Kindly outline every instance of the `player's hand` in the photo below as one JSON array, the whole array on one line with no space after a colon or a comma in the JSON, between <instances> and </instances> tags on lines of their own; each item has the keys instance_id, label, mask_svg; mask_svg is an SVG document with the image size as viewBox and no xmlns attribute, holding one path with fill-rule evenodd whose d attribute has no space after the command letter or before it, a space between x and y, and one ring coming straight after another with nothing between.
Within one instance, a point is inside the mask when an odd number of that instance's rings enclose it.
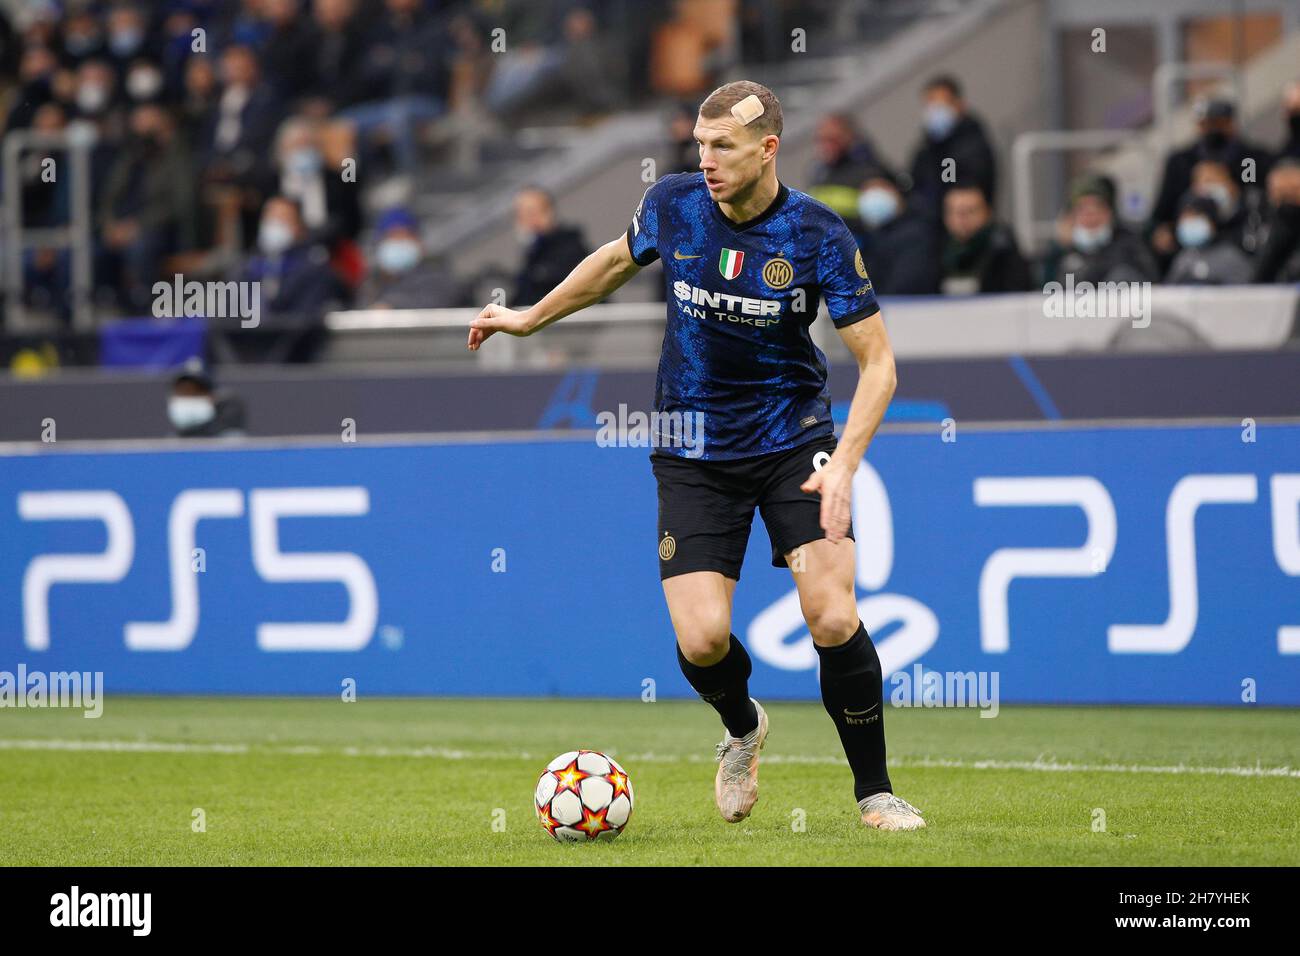
<instances>
[{"instance_id":1,"label":"player's hand","mask_svg":"<svg viewBox=\"0 0 1300 956\"><path fill-rule=\"evenodd\" d=\"M828 541L836 543L845 538L851 521L851 495L853 472L831 459L820 471L814 471L800 488L807 493L821 492L820 524Z\"/></svg>"},{"instance_id":2,"label":"player's hand","mask_svg":"<svg viewBox=\"0 0 1300 956\"><path fill-rule=\"evenodd\" d=\"M482 343L495 332L499 331L516 336L525 336L531 333L531 323L527 313L509 309L496 304L489 304L471 321L466 348L471 351L477 351Z\"/></svg>"}]
</instances>

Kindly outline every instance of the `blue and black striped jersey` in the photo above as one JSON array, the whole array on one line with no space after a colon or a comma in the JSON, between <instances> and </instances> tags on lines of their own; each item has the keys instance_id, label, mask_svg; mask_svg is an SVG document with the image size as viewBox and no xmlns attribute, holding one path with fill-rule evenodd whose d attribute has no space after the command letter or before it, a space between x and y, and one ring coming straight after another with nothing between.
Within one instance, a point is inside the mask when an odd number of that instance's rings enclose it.
<instances>
[{"instance_id":1,"label":"blue and black striped jersey","mask_svg":"<svg viewBox=\"0 0 1300 956\"><path fill-rule=\"evenodd\" d=\"M720 460L750 457L791 448L833 433L825 359L808 332L824 297L833 323L841 328L873 315L880 310L857 243L842 219L824 204L781 183L775 200L762 214L742 224L730 221L710 196L702 172L667 175L647 188L626 234L633 259L641 266L663 259L668 315L656 386L656 412L703 415L703 450L667 447L660 450L686 457Z\"/></svg>"}]
</instances>

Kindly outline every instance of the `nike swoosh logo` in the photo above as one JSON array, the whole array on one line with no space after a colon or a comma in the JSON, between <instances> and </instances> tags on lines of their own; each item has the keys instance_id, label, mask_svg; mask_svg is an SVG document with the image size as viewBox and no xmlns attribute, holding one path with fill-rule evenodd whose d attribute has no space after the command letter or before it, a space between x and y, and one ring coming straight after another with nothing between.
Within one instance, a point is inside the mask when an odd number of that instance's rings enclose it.
<instances>
[{"instance_id":1,"label":"nike swoosh logo","mask_svg":"<svg viewBox=\"0 0 1300 956\"><path fill-rule=\"evenodd\" d=\"M877 704L865 710L859 711L851 711L846 708L843 713L847 716L861 716L871 712L873 710L880 705Z\"/></svg>"},{"instance_id":2,"label":"nike swoosh logo","mask_svg":"<svg viewBox=\"0 0 1300 956\"><path fill-rule=\"evenodd\" d=\"M702 254L698 255L685 255L681 253L677 249L674 252L674 258L680 260L698 258L702 257Z\"/></svg>"}]
</instances>

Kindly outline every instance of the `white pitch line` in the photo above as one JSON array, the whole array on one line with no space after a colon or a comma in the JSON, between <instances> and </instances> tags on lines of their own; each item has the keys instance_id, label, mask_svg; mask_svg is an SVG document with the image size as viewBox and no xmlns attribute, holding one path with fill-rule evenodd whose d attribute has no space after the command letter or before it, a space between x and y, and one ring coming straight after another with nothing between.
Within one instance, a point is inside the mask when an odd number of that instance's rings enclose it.
<instances>
[{"instance_id":1,"label":"white pitch line","mask_svg":"<svg viewBox=\"0 0 1300 956\"><path fill-rule=\"evenodd\" d=\"M520 751L486 751L436 747L343 747L334 749L312 745L293 746L117 740L0 739L0 750L65 751L247 755L389 757L453 760L548 760L553 756ZM1276 767L1256 766L1219 767L1190 765L1083 764L1040 757L1031 761L975 760L923 757L889 761L890 766L902 769L926 769L935 768L1072 773L1114 773L1231 776L1300 779L1300 770L1285 766ZM610 749L609 754L627 763L711 763L715 760L702 754L620 753ZM846 765L844 758L836 756L768 754L762 762L774 764Z\"/></svg>"}]
</instances>

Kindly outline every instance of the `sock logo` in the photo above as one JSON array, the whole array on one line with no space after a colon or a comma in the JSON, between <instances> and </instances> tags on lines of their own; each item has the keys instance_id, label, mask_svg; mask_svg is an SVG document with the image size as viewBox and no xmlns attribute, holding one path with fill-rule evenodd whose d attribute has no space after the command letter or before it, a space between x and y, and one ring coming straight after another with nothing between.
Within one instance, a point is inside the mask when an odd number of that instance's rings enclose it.
<instances>
[{"instance_id":1,"label":"sock logo","mask_svg":"<svg viewBox=\"0 0 1300 956\"><path fill-rule=\"evenodd\" d=\"M874 714L869 717L865 716L878 708L880 704L876 704L863 710L855 711L845 708L843 712L845 717L846 723L850 725L865 725L879 719L879 714Z\"/></svg>"}]
</instances>

